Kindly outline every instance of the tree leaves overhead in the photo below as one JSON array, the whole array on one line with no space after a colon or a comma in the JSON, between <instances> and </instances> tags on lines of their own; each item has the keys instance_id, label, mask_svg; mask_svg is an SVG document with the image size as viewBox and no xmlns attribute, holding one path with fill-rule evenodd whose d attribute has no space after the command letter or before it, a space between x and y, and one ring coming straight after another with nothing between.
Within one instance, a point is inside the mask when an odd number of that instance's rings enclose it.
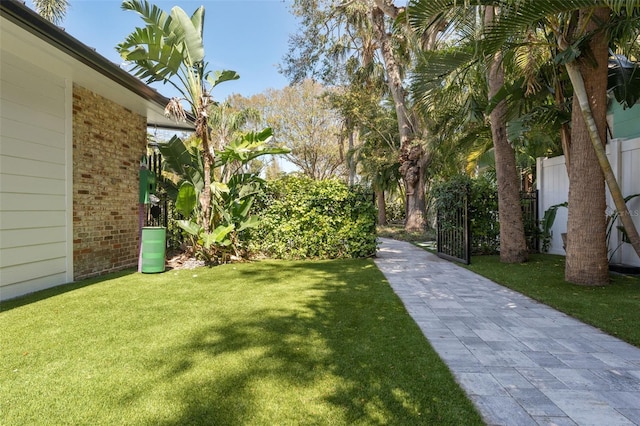
<instances>
[{"instance_id":1,"label":"tree leaves overhead","mask_svg":"<svg viewBox=\"0 0 640 426\"><path fill-rule=\"evenodd\" d=\"M338 2L331 0L294 0L291 12L300 19L299 31L289 36L289 49L278 69L293 83L297 84L307 79L317 80L327 85L337 85L349 79L358 70L369 69L374 60L377 47L372 39L369 18L371 2L367 0L357 0Z\"/></svg>"}]
</instances>

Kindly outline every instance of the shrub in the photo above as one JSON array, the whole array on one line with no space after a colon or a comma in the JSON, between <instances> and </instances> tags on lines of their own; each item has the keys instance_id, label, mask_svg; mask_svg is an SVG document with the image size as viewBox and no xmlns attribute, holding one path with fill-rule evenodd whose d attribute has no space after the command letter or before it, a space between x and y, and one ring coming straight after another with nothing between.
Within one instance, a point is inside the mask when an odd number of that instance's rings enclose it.
<instances>
[{"instance_id":1,"label":"shrub","mask_svg":"<svg viewBox=\"0 0 640 426\"><path fill-rule=\"evenodd\" d=\"M405 209L405 205L403 199L397 198L387 203L386 208L386 214L388 222L403 222L406 218Z\"/></svg>"},{"instance_id":2,"label":"shrub","mask_svg":"<svg viewBox=\"0 0 640 426\"><path fill-rule=\"evenodd\" d=\"M332 180L317 181L306 178L288 176L268 183L266 193L257 207L257 213L261 218L261 225L251 231L251 241L252 249L269 257L288 259L323 258L348 258L367 257L375 254L376 246L376 214L371 191L361 187L349 187L340 181Z\"/></svg>"}]
</instances>

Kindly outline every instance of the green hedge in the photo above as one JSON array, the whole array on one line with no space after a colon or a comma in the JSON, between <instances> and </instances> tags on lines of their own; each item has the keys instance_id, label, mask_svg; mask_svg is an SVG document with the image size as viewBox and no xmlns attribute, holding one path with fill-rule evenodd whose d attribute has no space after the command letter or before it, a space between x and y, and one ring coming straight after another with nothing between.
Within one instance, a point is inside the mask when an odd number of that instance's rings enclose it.
<instances>
[{"instance_id":1,"label":"green hedge","mask_svg":"<svg viewBox=\"0 0 640 426\"><path fill-rule=\"evenodd\" d=\"M266 193L256 210L261 219L261 225L252 231L251 244L253 250L271 258L294 259L321 258L349 258L368 257L374 255L376 250L376 213L371 191L361 187L349 187L345 184L336 180L315 181L307 178L288 176L268 183Z\"/></svg>"}]
</instances>

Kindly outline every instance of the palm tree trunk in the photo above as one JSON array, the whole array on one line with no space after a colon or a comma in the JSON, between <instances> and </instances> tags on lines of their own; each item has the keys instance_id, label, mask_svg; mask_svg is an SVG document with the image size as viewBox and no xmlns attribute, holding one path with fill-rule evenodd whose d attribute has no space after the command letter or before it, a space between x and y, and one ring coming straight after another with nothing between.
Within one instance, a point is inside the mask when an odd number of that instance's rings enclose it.
<instances>
[{"instance_id":1,"label":"palm tree trunk","mask_svg":"<svg viewBox=\"0 0 640 426\"><path fill-rule=\"evenodd\" d=\"M626 233L636 253L640 256L640 237L627 206L623 195L609 161L593 115L591 111L589 100L585 86L585 82L579 69L573 62L566 65L574 89L574 93L580 106L580 110L586 125L586 129L595 152L600 168L601 168L615 206Z\"/></svg>"},{"instance_id":2,"label":"palm tree trunk","mask_svg":"<svg viewBox=\"0 0 640 426\"><path fill-rule=\"evenodd\" d=\"M377 218L378 216L378 225L384 226L387 225L386 208L386 204L384 196L384 191L380 190L375 191L376 202L378 213Z\"/></svg>"},{"instance_id":3,"label":"palm tree trunk","mask_svg":"<svg viewBox=\"0 0 640 426\"><path fill-rule=\"evenodd\" d=\"M204 185L203 190L200 196L200 203L202 210L203 221L202 222L203 228L206 233L210 232L211 226L211 168L214 162L214 158L210 149L209 132L206 123L201 135L203 148L203 183Z\"/></svg>"},{"instance_id":4,"label":"palm tree trunk","mask_svg":"<svg viewBox=\"0 0 640 426\"><path fill-rule=\"evenodd\" d=\"M347 127L350 128L348 140L348 151L347 156L348 174L348 178L349 186L355 185L356 177L356 161L353 152L355 146L355 142L358 138L358 130L354 126L350 125Z\"/></svg>"},{"instance_id":5,"label":"palm tree trunk","mask_svg":"<svg viewBox=\"0 0 640 426\"><path fill-rule=\"evenodd\" d=\"M569 185L565 279L570 282L583 285L606 285L609 281L606 239L606 229L605 212L606 206L603 170L601 161L608 162L604 153L605 128L607 103L606 98L608 49L606 36L600 31L590 40L590 49L596 61L596 67L589 61L585 59L565 64L574 88L572 124L570 180ZM580 10L578 28L593 32L597 24L608 21L609 10L605 8L593 10ZM568 47L560 40L560 48L564 50ZM604 157L599 160L599 153ZM601 124L599 129L595 123Z\"/></svg>"},{"instance_id":6,"label":"palm tree trunk","mask_svg":"<svg viewBox=\"0 0 640 426\"><path fill-rule=\"evenodd\" d=\"M568 123L562 123L560 133L562 151L565 158L565 166L567 171L567 175L568 175L570 179L570 155L571 135L571 131L570 127ZM556 105L559 109L565 102L565 99L563 86L559 78L556 78L555 85L555 99Z\"/></svg>"},{"instance_id":7,"label":"palm tree trunk","mask_svg":"<svg viewBox=\"0 0 640 426\"><path fill-rule=\"evenodd\" d=\"M411 121L406 104L406 94L402 82L400 67L395 57L392 44L386 29L384 21L385 14L381 8L374 6L371 13L371 18L374 34L380 45L387 75L387 83L394 101L400 137L400 169L405 187L406 201L406 213L405 230L409 232L424 231L427 223L426 218L425 188L424 179L426 161L424 151L421 145L415 141L414 127Z\"/></svg>"},{"instance_id":8,"label":"palm tree trunk","mask_svg":"<svg viewBox=\"0 0 640 426\"><path fill-rule=\"evenodd\" d=\"M507 105L503 99L491 112L490 117L492 135L495 157L498 192L498 203L500 230L500 261L506 263L521 263L528 260L528 251L525 237L520 198L520 190L515 158L515 152L507 138L506 131L506 115ZM487 75L489 94L489 99L493 98L504 85L504 74L501 54L496 54L490 63ZM493 21L495 12L493 7L486 7L485 12L485 23L490 25Z\"/></svg>"}]
</instances>

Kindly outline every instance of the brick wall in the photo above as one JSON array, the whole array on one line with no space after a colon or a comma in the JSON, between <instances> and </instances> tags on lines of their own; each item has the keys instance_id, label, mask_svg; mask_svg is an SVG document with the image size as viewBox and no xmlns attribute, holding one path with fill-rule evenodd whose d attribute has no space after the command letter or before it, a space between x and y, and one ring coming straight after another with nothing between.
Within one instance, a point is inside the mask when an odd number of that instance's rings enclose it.
<instances>
[{"instance_id":1,"label":"brick wall","mask_svg":"<svg viewBox=\"0 0 640 426\"><path fill-rule=\"evenodd\" d=\"M139 160L145 152L146 142L146 118L135 113L80 86L74 85L73 92L73 208L74 279L81 279L137 265L138 227L138 180Z\"/></svg>"}]
</instances>

